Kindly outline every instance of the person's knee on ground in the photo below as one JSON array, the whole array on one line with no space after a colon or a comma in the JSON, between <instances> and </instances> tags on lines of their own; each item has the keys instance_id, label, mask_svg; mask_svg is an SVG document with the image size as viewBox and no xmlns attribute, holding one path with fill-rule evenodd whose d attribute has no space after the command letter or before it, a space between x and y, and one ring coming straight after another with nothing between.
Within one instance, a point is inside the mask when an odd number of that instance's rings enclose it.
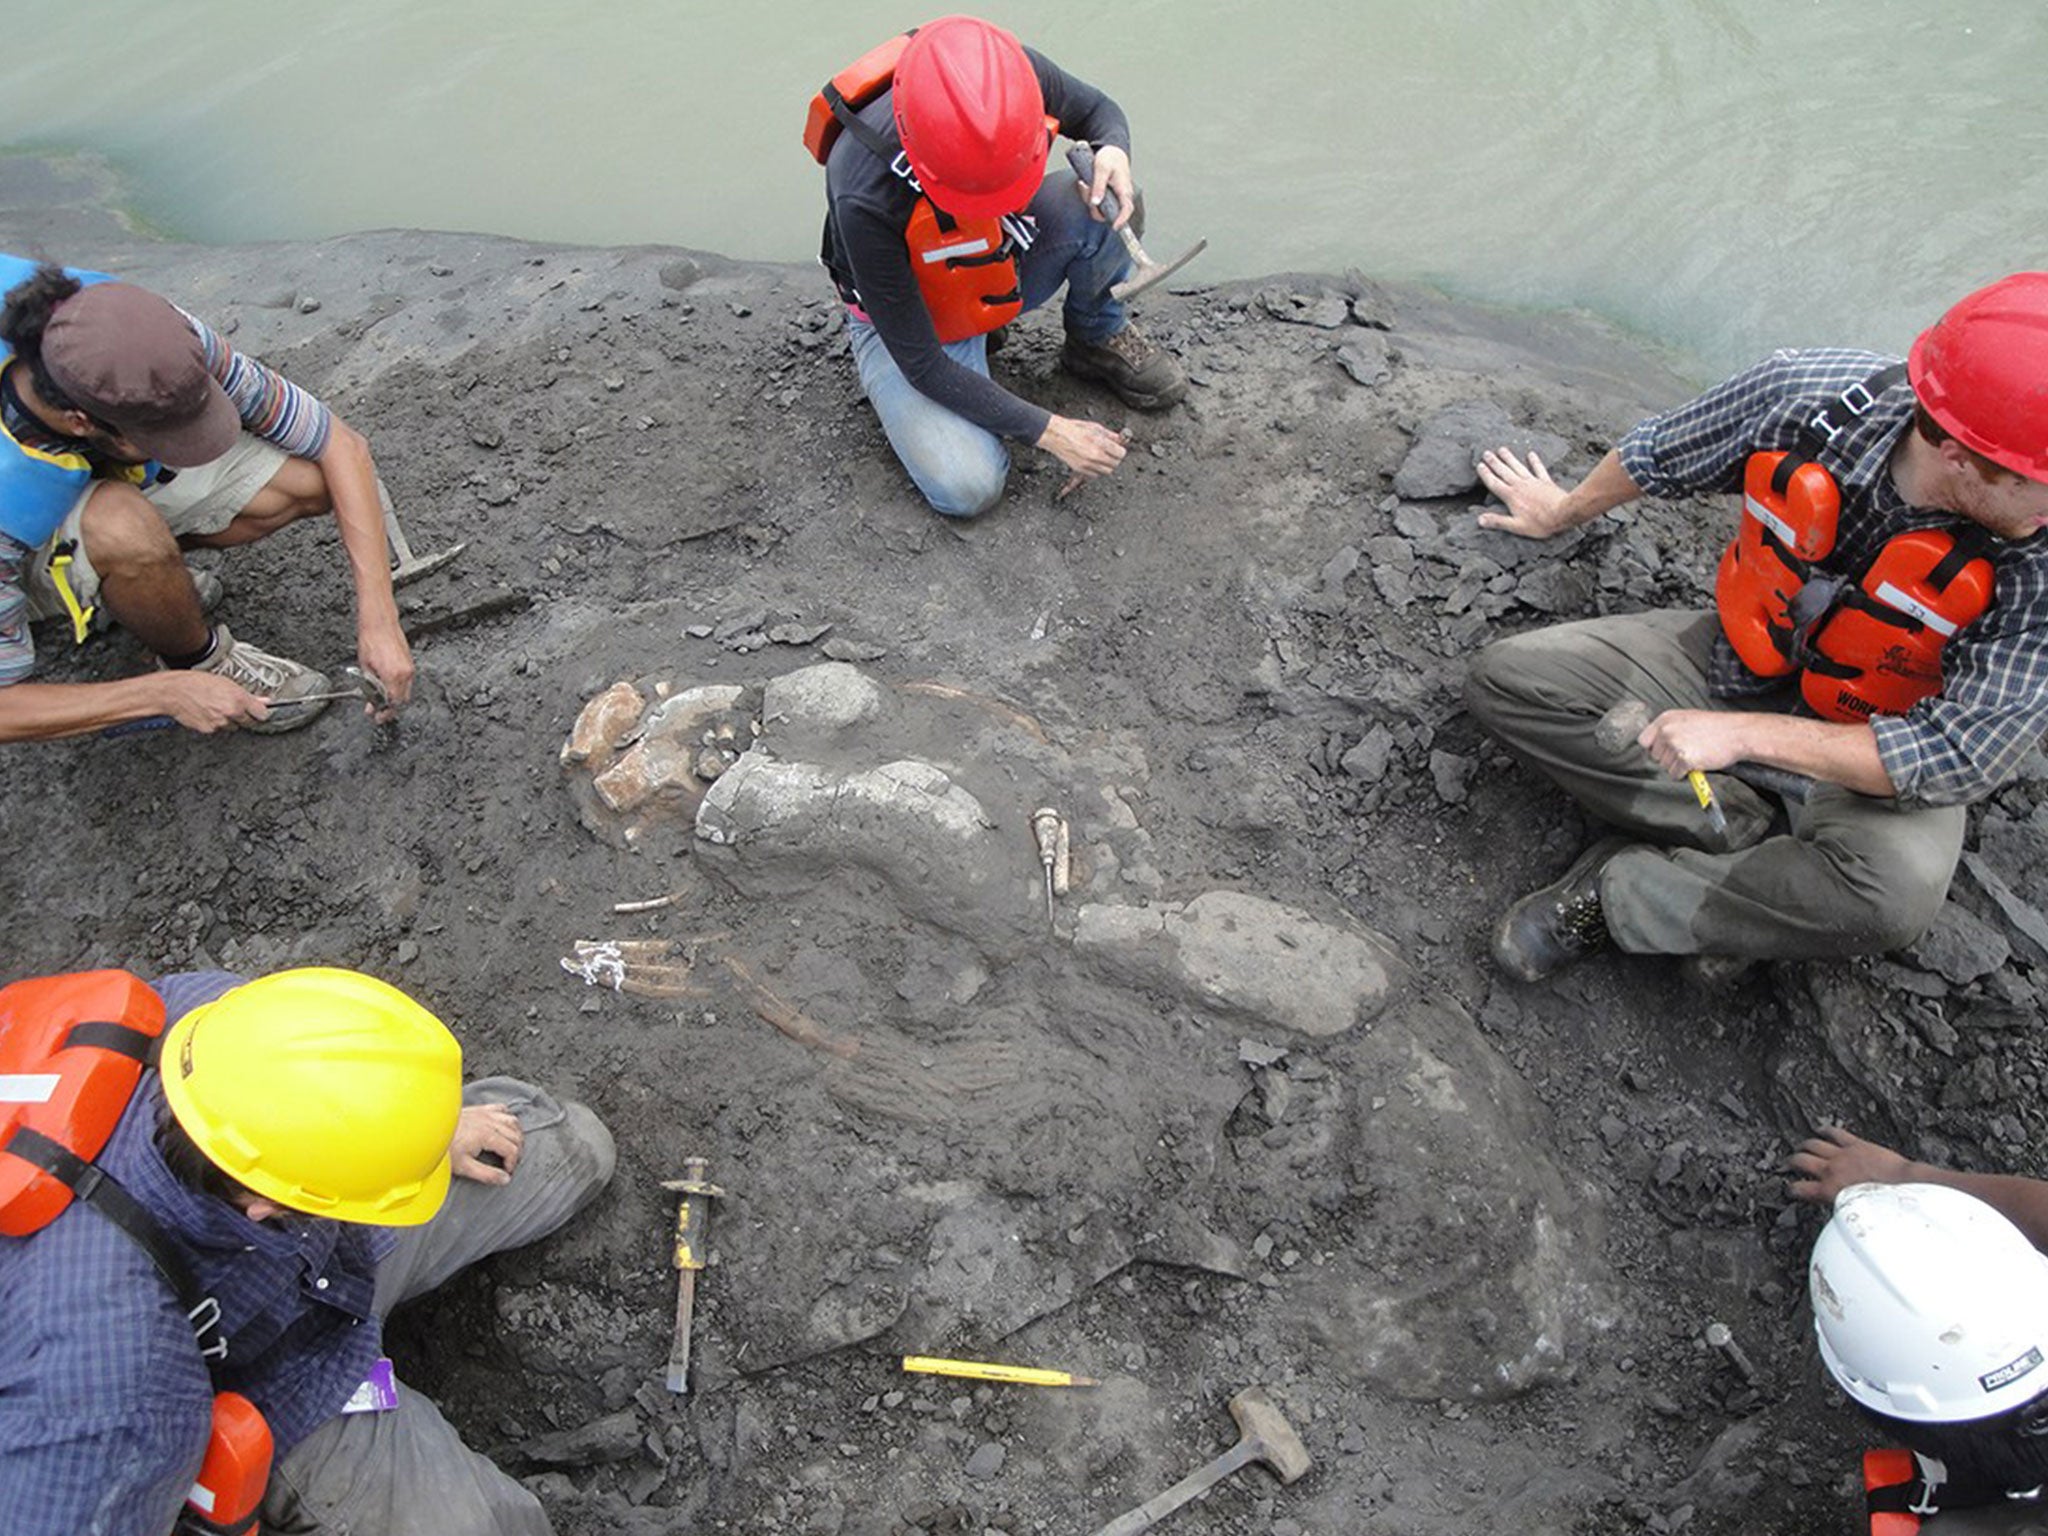
<instances>
[{"instance_id":1,"label":"person's knee on ground","mask_svg":"<svg viewBox=\"0 0 2048 1536\"><path fill-rule=\"evenodd\" d=\"M1010 467L1009 453L996 438L960 422L958 431L935 432L921 442L897 443L899 457L921 494L935 511L950 518L971 519L992 510L1003 496Z\"/></svg>"},{"instance_id":2,"label":"person's knee on ground","mask_svg":"<svg viewBox=\"0 0 2048 1536\"><path fill-rule=\"evenodd\" d=\"M986 471L962 472L928 480L921 488L929 505L938 513L951 518L970 520L991 511L1001 499L1007 480L1007 465L992 473Z\"/></svg>"},{"instance_id":3,"label":"person's knee on ground","mask_svg":"<svg viewBox=\"0 0 2048 1536\"><path fill-rule=\"evenodd\" d=\"M1010 469L1010 455L999 439L958 419L934 425L921 440L906 443L916 458L904 457L905 466L930 506L944 516L960 519L976 518L992 510L1002 498Z\"/></svg>"}]
</instances>

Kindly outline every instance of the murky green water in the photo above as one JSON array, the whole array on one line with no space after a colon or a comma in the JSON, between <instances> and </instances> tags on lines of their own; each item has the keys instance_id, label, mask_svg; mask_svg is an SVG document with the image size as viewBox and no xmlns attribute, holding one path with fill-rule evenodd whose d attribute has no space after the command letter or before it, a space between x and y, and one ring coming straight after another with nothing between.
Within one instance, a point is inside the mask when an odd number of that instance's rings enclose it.
<instances>
[{"instance_id":1,"label":"murky green water","mask_svg":"<svg viewBox=\"0 0 2048 1536\"><path fill-rule=\"evenodd\" d=\"M989 0L983 11L1114 93L1132 114L1158 249L1208 235L1213 248L1190 277L1355 266L1497 301L1591 308L1697 354L1706 368L1737 364L1774 345L1838 341L1898 348L1954 295L2011 268L2048 265L2048 6L2034 0L1371 0L1260 6L1239 0ZM12 47L0 65L0 145L102 150L132 177L144 214L176 234L212 241L302 237L384 225L459 228L591 243L676 242L752 257L807 259L815 250L819 177L796 141L807 96L837 65L929 10L860 0L721 5L665 0L546 7L508 0L88 0L67 15L5 0L49 48Z\"/></svg>"}]
</instances>

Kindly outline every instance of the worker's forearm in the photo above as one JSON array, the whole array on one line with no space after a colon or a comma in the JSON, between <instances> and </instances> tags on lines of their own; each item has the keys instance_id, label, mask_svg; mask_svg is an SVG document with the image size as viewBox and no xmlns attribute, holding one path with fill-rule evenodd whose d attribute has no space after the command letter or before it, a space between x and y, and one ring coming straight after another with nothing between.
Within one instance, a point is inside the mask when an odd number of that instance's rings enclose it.
<instances>
[{"instance_id":1,"label":"worker's forearm","mask_svg":"<svg viewBox=\"0 0 2048 1536\"><path fill-rule=\"evenodd\" d=\"M320 462L332 501L337 525L351 571L360 628L398 624L396 600L392 585L383 516L374 462L365 438L337 418Z\"/></svg>"},{"instance_id":2,"label":"worker's forearm","mask_svg":"<svg viewBox=\"0 0 2048 1536\"><path fill-rule=\"evenodd\" d=\"M1582 524L1640 497L1643 493L1624 468L1617 452L1610 450L1578 485L1565 496L1558 509L1567 527Z\"/></svg>"},{"instance_id":3,"label":"worker's forearm","mask_svg":"<svg viewBox=\"0 0 2048 1536\"><path fill-rule=\"evenodd\" d=\"M162 673L148 673L129 678L89 684L19 683L0 690L0 743L56 739L90 733L107 727L171 712L171 698Z\"/></svg>"},{"instance_id":4,"label":"worker's forearm","mask_svg":"<svg viewBox=\"0 0 2048 1536\"><path fill-rule=\"evenodd\" d=\"M1831 722L1773 713L1754 713L1737 716L1739 743L1737 758L1773 766L1879 798L1892 798L1897 791L1881 759L1874 731L1866 724Z\"/></svg>"}]
</instances>

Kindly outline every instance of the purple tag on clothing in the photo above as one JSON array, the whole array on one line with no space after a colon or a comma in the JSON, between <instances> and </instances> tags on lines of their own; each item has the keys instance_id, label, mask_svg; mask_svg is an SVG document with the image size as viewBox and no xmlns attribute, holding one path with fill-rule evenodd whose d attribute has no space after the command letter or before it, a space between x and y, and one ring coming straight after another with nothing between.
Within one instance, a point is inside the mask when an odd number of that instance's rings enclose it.
<instances>
[{"instance_id":1,"label":"purple tag on clothing","mask_svg":"<svg viewBox=\"0 0 2048 1536\"><path fill-rule=\"evenodd\" d=\"M392 1361L386 1356L375 1362L366 1378L340 1410L343 1414L390 1411L398 1406L398 1395Z\"/></svg>"}]
</instances>

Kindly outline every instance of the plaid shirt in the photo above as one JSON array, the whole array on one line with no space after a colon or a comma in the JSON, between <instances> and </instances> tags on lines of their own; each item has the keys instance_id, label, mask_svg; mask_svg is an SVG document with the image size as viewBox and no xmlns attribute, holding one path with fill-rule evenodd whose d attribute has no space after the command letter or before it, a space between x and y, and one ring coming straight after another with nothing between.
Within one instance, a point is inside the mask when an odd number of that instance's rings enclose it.
<instances>
[{"instance_id":1,"label":"plaid shirt","mask_svg":"<svg viewBox=\"0 0 2048 1536\"><path fill-rule=\"evenodd\" d=\"M1943 689L1903 714L1871 720L1881 759L1903 805L1934 806L1975 803L2013 776L2021 760L2048 727L2048 534L1994 543L1994 607L1942 649ZM1794 447L1806 422L1843 393L1895 359L1853 350L1782 351L1682 407L1637 424L1616 448L1624 468L1644 492L1660 496L1739 491L1749 454ZM1911 430L1914 396L1903 381L1884 392L1861 418L1834 408L1829 418L1842 428L1820 457L1841 488L1842 506L1836 548L1818 567L1825 573L1857 578L1891 537L1914 528L1963 529L1974 525L1953 514L1906 504L1891 478L1890 463L1904 433ZM1708 682L1716 697L1753 700L1783 687L1747 671L1723 636L1718 639Z\"/></svg>"},{"instance_id":2,"label":"plaid shirt","mask_svg":"<svg viewBox=\"0 0 2048 1536\"><path fill-rule=\"evenodd\" d=\"M385 1231L308 1218L259 1223L179 1182L164 1163L153 1133L166 1111L160 1086L152 1076L132 1103L99 1161L163 1226L221 1308L230 1354L211 1381L182 1309L138 1245L81 1201L29 1239L0 1238L0 1317L7 1318L8 1346L0 1354L0 1530L12 1536L166 1536L184 1502L208 1438L213 1392L230 1388L250 1396L270 1424L279 1458L339 1409L380 1354L380 1326L371 1309L376 1266L395 1240ZM224 991L240 979L217 972L169 977L155 984L173 1019Z\"/></svg>"}]
</instances>

